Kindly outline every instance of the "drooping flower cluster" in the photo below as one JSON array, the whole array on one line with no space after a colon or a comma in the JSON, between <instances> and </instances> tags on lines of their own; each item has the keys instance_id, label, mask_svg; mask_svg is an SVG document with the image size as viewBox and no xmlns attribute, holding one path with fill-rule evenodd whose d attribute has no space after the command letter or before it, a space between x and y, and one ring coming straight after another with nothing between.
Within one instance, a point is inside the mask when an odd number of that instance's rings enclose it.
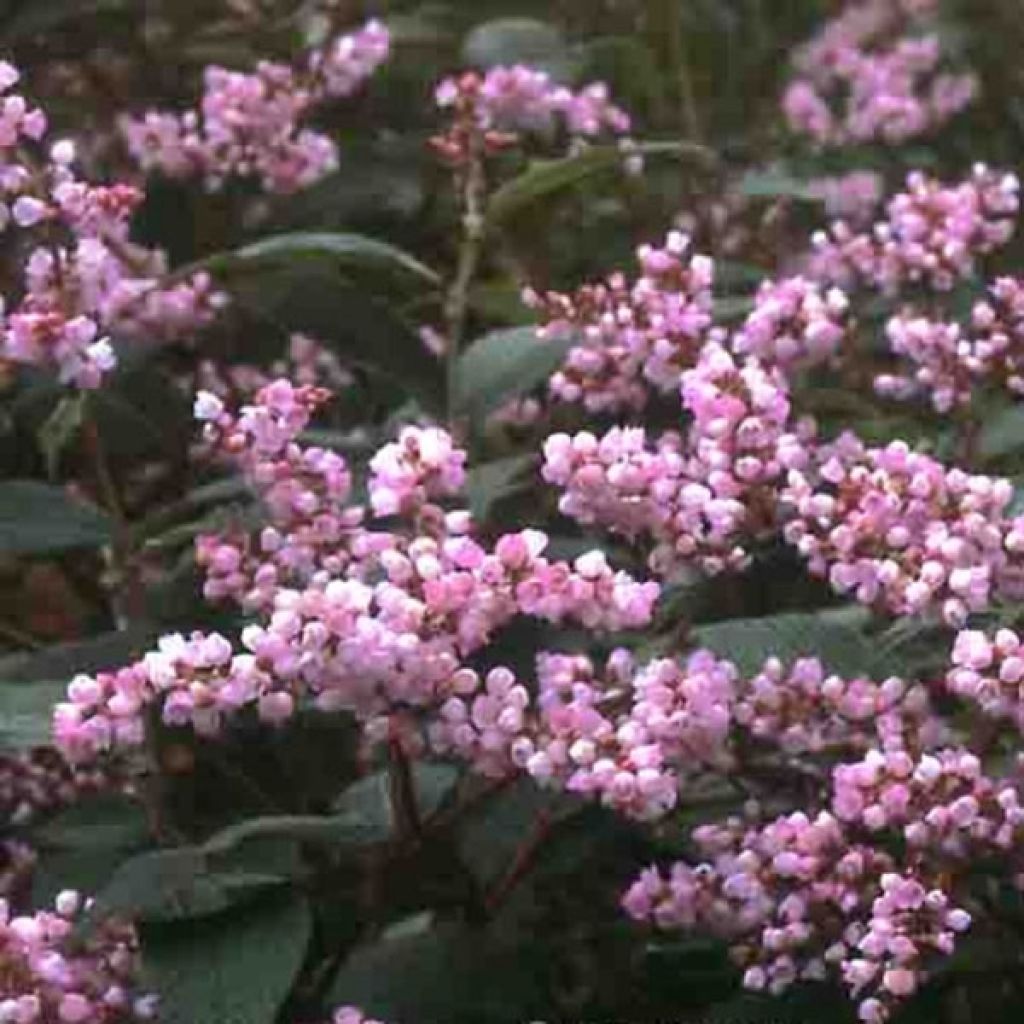
<instances>
[{"instance_id":1,"label":"drooping flower cluster","mask_svg":"<svg viewBox=\"0 0 1024 1024\"><path fill-rule=\"evenodd\" d=\"M1018 633L1002 627L992 637L980 630L964 630L957 634L951 657L951 667L946 677L947 689L977 705L985 714L1010 720L1019 728L1024 729L1024 653Z\"/></svg>"},{"instance_id":2,"label":"drooping flower cluster","mask_svg":"<svg viewBox=\"0 0 1024 1024\"><path fill-rule=\"evenodd\" d=\"M252 400L260 390L279 378L287 378L300 386L326 388L335 393L342 392L352 384L352 376L334 351L315 339L300 333L290 335L286 352L266 368L244 363L225 364L208 359L200 360L194 371L179 378L178 385L190 398L199 392L210 392L222 401L243 402Z\"/></svg>"},{"instance_id":3,"label":"drooping flower cluster","mask_svg":"<svg viewBox=\"0 0 1024 1024\"><path fill-rule=\"evenodd\" d=\"M851 225L860 226L870 222L881 203L885 193L884 179L875 171L855 170L842 175L812 179L809 186L823 201L827 215L833 219L842 220Z\"/></svg>"},{"instance_id":4,"label":"drooping flower cluster","mask_svg":"<svg viewBox=\"0 0 1024 1024\"><path fill-rule=\"evenodd\" d=\"M137 990L137 943L131 929L109 922L102 924L84 944L72 942L72 929L84 902L77 892L66 891L57 896L54 910L17 917L4 900L0 899L0 1013L0 1019L18 1023L51 1022L66 1024L121 1024L155 1019L156 998Z\"/></svg>"},{"instance_id":5,"label":"drooping flower cluster","mask_svg":"<svg viewBox=\"0 0 1024 1024\"><path fill-rule=\"evenodd\" d=\"M169 340L208 324L224 301L205 273L165 286L159 281L167 269L162 254L145 250L128 241L129 220L144 196L130 185L97 186L79 178L74 170L75 146L66 140L52 143L46 161L33 158L31 144L45 143L46 117L38 108L30 108L23 96L11 92L19 74L10 64L0 63L0 92L4 93L0 123L0 228L16 227L20 232L20 296L7 302L0 323L0 358L56 370L62 382L94 389L117 362L110 335Z\"/></svg>"},{"instance_id":6,"label":"drooping flower cluster","mask_svg":"<svg viewBox=\"0 0 1024 1024\"><path fill-rule=\"evenodd\" d=\"M953 71L938 34L921 32L923 17L936 5L903 3L898 0L852 0L837 16L825 24L816 37L798 51L794 60L797 75L788 86L783 99L783 109L791 131L809 138L816 146L827 148L872 142L899 143L935 130L970 104L979 89L976 76L971 73Z\"/></svg>"},{"instance_id":7,"label":"drooping flower cluster","mask_svg":"<svg viewBox=\"0 0 1024 1024\"><path fill-rule=\"evenodd\" d=\"M350 477L343 459L328 451L304 448L295 441L323 394L278 380L234 417L214 395L200 395L196 405L210 444L234 458L260 495L269 521L257 535L204 537L199 539L199 560L210 572L205 592L212 598L232 596L263 615L243 631L240 650L216 634L165 637L158 650L119 672L77 677L69 689L69 700L56 708L55 736L73 760L87 760L106 749L136 746L143 740L143 711L156 703L168 725L190 724L205 736L217 733L234 713L252 707L269 722L286 719L301 702L357 712L363 718L435 704L467 656L480 649L500 627L519 614L556 622L573 619L592 629L632 629L648 623L660 588L613 570L599 550L579 556L571 565L543 557L549 539L536 529L503 535L489 548L470 537L471 517L459 509L447 512L433 502L456 496L464 480L464 455L441 429L409 427L371 460L370 499L374 514L400 519L388 529L365 526L366 510L348 504Z\"/></svg>"},{"instance_id":8,"label":"drooping flower cluster","mask_svg":"<svg viewBox=\"0 0 1024 1024\"><path fill-rule=\"evenodd\" d=\"M780 495L794 513L784 528L784 536L807 561L811 573L826 578L836 590L895 615L913 615L936 609L950 624L961 625L969 613L986 609L999 590L1013 553L1020 549L1021 529L1007 513L1014 491L1009 481L947 468L928 456L911 451L906 442L896 441L882 448L868 448L848 434L818 451L812 469L792 471Z\"/></svg>"},{"instance_id":9,"label":"drooping flower cluster","mask_svg":"<svg viewBox=\"0 0 1024 1024\"><path fill-rule=\"evenodd\" d=\"M841 221L814 236L808 273L816 279L847 285L866 285L890 295L911 284L945 292L976 271L979 258L1003 246L1014 234L1014 219L1019 209L1019 183L1015 175L996 172L977 164L968 180L948 186L920 172L913 172L907 177L906 191L896 194L886 205L886 216L869 229L858 233Z\"/></svg>"},{"instance_id":10,"label":"drooping flower cluster","mask_svg":"<svg viewBox=\"0 0 1024 1024\"><path fill-rule=\"evenodd\" d=\"M692 563L710 574L744 565L749 556L744 543L775 525L777 500L775 490L787 470L804 465L810 424L791 425L788 388L784 377L753 359L739 360L713 340L704 346L694 367L682 373L682 404L693 420L687 435L664 434L650 451L644 430L614 428L599 440L590 433L552 435L545 443L544 479L564 489L559 505L561 512L584 523L598 523L632 538L645 536L654 543L649 565L660 573Z\"/></svg>"},{"instance_id":11,"label":"drooping flower cluster","mask_svg":"<svg viewBox=\"0 0 1024 1024\"><path fill-rule=\"evenodd\" d=\"M756 739L772 742L791 755L862 749L876 743L884 749L902 749L905 745L932 746L942 734L941 720L933 714L925 687L917 684L910 685L896 676L879 683L867 678L847 680L828 672L816 658L802 658L788 666L773 657L740 689L734 712L734 721Z\"/></svg>"},{"instance_id":12,"label":"drooping flower cluster","mask_svg":"<svg viewBox=\"0 0 1024 1024\"><path fill-rule=\"evenodd\" d=\"M607 136L624 138L632 126L629 116L611 102L605 83L595 82L575 91L554 81L546 71L522 65L494 67L483 73L472 71L440 81L435 91L436 106L451 114L451 122L444 132L433 140L434 148L443 159L457 168L477 153L484 155L515 144L523 134L553 140L560 132L576 142Z\"/></svg>"},{"instance_id":13,"label":"drooping flower cluster","mask_svg":"<svg viewBox=\"0 0 1024 1024\"><path fill-rule=\"evenodd\" d=\"M356 32L335 39L309 56L306 67L299 69L273 61L260 61L253 72L235 71L212 65L205 70L203 95L198 109L180 113L152 110L138 117L122 118L121 132L134 161L146 172L158 171L171 178L202 177L208 189L220 189L229 178L256 178L268 192L289 193L308 186L336 168L339 156L334 142L324 133L302 126L313 107L322 101L352 95L389 55L390 37L385 25L372 20Z\"/></svg>"},{"instance_id":14,"label":"drooping flower cluster","mask_svg":"<svg viewBox=\"0 0 1024 1024\"><path fill-rule=\"evenodd\" d=\"M958 935L971 926L971 916L929 879L900 868L887 852L853 841L836 817L824 811L812 817L798 811L761 826L748 826L739 820L696 828L693 837L706 860L694 865L679 861L665 874L654 867L643 872L624 896L622 905L633 918L671 929L699 927L726 938L743 968L745 987L779 994L799 980L837 976L859 1002L859 1018L867 1024L885 1022L896 1003L916 991L937 958L952 953Z\"/></svg>"},{"instance_id":15,"label":"drooping flower cluster","mask_svg":"<svg viewBox=\"0 0 1024 1024\"><path fill-rule=\"evenodd\" d=\"M81 796L107 787L110 781L106 775L94 770L84 770L70 766L54 748L43 747L22 753L0 753L0 826L21 826L69 805Z\"/></svg>"},{"instance_id":16,"label":"drooping flower cluster","mask_svg":"<svg viewBox=\"0 0 1024 1024\"><path fill-rule=\"evenodd\" d=\"M849 305L848 299L840 289L833 287L826 290L803 276L763 282L756 294L754 308L732 339L732 347L737 354L756 356L767 365L790 369L829 362L839 354L846 334Z\"/></svg>"},{"instance_id":17,"label":"drooping flower cluster","mask_svg":"<svg viewBox=\"0 0 1024 1024\"><path fill-rule=\"evenodd\" d=\"M631 283L622 273L613 274L605 283L583 286L573 296L552 292L541 294L527 289L523 300L542 316L541 338L573 337L574 342L561 369L550 380L549 391L556 401L581 404L590 413L642 408L651 392L668 394L678 389L681 372L693 366L711 324L713 263L699 253L686 258L690 241L679 232L671 232L662 247L643 246L636 252L642 274Z\"/></svg>"},{"instance_id":18,"label":"drooping flower cluster","mask_svg":"<svg viewBox=\"0 0 1024 1024\"><path fill-rule=\"evenodd\" d=\"M886 328L892 352L911 364L905 372L881 374L875 380L875 388L881 395L903 400L921 395L927 397L938 412L946 412L970 404L977 390L984 385L999 385L1015 396L1024 394L1024 290L1020 279L1002 276L991 285L990 297L975 304L969 325L963 328L959 323L931 319L908 311L892 318Z\"/></svg>"},{"instance_id":19,"label":"drooping flower cluster","mask_svg":"<svg viewBox=\"0 0 1024 1024\"><path fill-rule=\"evenodd\" d=\"M837 765L833 778L833 811L840 820L863 827L870 832L896 828L911 848L926 849L947 858L965 859L994 852L1009 853L1019 845L1024 818L1024 812L1017 786L986 776L980 759L966 748L946 748L915 758L905 751L869 751L861 761Z\"/></svg>"}]
</instances>

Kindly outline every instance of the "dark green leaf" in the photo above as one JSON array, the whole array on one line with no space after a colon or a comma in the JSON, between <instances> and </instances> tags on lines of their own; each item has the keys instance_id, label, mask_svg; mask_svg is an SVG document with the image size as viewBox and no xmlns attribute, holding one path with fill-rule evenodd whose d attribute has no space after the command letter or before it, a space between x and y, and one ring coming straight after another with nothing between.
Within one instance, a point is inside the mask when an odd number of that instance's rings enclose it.
<instances>
[{"instance_id":1,"label":"dark green leaf","mask_svg":"<svg viewBox=\"0 0 1024 1024\"><path fill-rule=\"evenodd\" d=\"M467 489L471 510L475 519L479 522L485 522L495 504L523 487L522 482L528 468L534 464L535 458L529 454L512 456L472 466L467 476Z\"/></svg>"},{"instance_id":2,"label":"dark green leaf","mask_svg":"<svg viewBox=\"0 0 1024 1024\"><path fill-rule=\"evenodd\" d=\"M46 463L48 476L52 479L57 476L60 457L64 450L77 433L83 421L85 404L83 391L71 396L63 396L40 428L37 435L40 448Z\"/></svg>"},{"instance_id":3,"label":"dark green leaf","mask_svg":"<svg viewBox=\"0 0 1024 1024\"><path fill-rule=\"evenodd\" d=\"M108 517L94 506L73 498L63 488L29 480L16 480L0 483L0 553L24 555L51 553L77 548L100 546L109 542L113 533Z\"/></svg>"},{"instance_id":4,"label":"dark green leaf","mask_svg":"<svg viewBox=\"0 0 1024 1024\"><path fill-rule=\"evenodd\" d=\"M310 260L325 261L341 269L354 270L365 270L401 278L412 278L428 286L436 286L441 282L438 274L420 261L393 245L370 237L348 233L314 232L299 232L265 238L231 253L212 258L211 269L229 273L239 264L251 263L290 262L297 260Z\"/></svg>"},{"instance_id":5,"label":"dark green leaf","mask_svg":"<svg viewBox=\"0 0 1024 1024\"><path fill-rule=\"evenodd\" d=\"M857 607L811 613L795 613L760 618L727 620L697 627L692 634L694 646L704 647L735 663L743 673L752 674L758 671L768 657L777 657L787 663L801 657L818 657L834 672L848 677L870 674L875 650L864 629L869 617L865 610Z\"/></svg>"},{"instance_id":6,"label":"dark green leaf","mask_svg":"<svg viewBox=\"0 0 1024 1024\"><path fill-rule=\"evenodd\" d=\"M565 41L557 27L538 20L513 17L488 21L474 28L467 36L463 48L464 63L486 68L502 65L524 64L550 73L557 78L564 77L572 65Z\"/></svg>"},{"instance_id":7,"label":"dark green leaf","mask_svg":"<svg viewBox=\"0 0 1024 1024\"><path fill-rule=\"evenodd\" d=\"M249 819L224 828L209 838L203 845L203 851L209 855L226 853L245 842L276 837L302 842L363 845L388 839L389 830L380 826L377 822L365 819L356 813L329 816L293 815L271 816Z\"/></svg>"},{"instance_id":8,"label":"dark green leaf","mask_svg":"<svg viewBox=\"0 0 1024 1024\"><path fill-rule=\"evenodd\" d=\"M561 365L572 343L572 338L543 340L537 337L536 327L529 326L494 331L476 340L461 354L456 367L454 386L454 407L457 413L480 417L499 407L505 402L524 394L541 384Z\"/></svg>"},{"instance_id":9,"label":"dark green leaf","mask_svg":"<svg viewBox=\"0 0 1024 1024\"><path fill-rule=\"evenodd\" d=\"M503 185L493 194L488 205L487 217L491 226L497 226L519 215L528 208L608 172L622 169L627 154L617 146L593 146L579 154L559 159L534 163L527 171ZM649 142L636 144L629 154L646 158L667 157L690 160L706 167L713 165L715 156L702 146L683 142Z\"/></svg>"},{"instance_id":10,"label":"dark green leaf","mask_svg":"<svg viewBox=\"0 0 1024 1024\"><path fill-rule=\"evenodd\" d=\"M0 749L26 749L51 743L51 727L54 703L66 699L66 680L25 683L10 683L0 686Z\"/></svg>"},{"instance_id":11,"label":"dark green leaf","mask_svg":"<svg viewBox=\"0 0 1024 1024\"><path fill-rule=\"evenodd\" d=\"M0 680L23 681L27 682L58 678L67 679L77 673L91 673L116 668L141 656L151 645L157 636L157 629L137 625L124 631L114 631L84 640L55 645L38 651L20 653L0 658Z\"/></svg>"},{"instance_id":12,"label":"dark green leaf","mask_svg":"<svg viewBox=\"0 0 1024 1024\"><path fill-rule=\"evenodd\" d=\"M143 977L159 995L161 1024L272 1024L292 985L304 959L311 931L311 915L304 899L283 893L205 920L145 928L142 934Z\"/></svg>"},{"instance_id":13,"label":"dark green leaf","mask_svg":"<svg viewBox=\"0 0 1024 1024\"><path fill-rule=\"evenodd\" d=\"M344 790L334 802L333 809L379 831L387 836L392 834L394 827L388 771L382 770L357 781ZM458 773L454 766L441 763L418 762L411 768L417 803L417 808L421 819L428 817L439 807L457 781Z\"/></svg>"},{"instance_id":14,"label":"dark green leaf","mask_svg":"<svg viewBox=\"0 0 1024 1024\"><path fill-rule=\"evenodd\" d=\"M823 203L822 196L809 181L798 179L784 172L769 170L753 170L744 174L739 180L736 187L740 194L754 198L784 198L807 202Z\"/></svg>"}]
</instances>

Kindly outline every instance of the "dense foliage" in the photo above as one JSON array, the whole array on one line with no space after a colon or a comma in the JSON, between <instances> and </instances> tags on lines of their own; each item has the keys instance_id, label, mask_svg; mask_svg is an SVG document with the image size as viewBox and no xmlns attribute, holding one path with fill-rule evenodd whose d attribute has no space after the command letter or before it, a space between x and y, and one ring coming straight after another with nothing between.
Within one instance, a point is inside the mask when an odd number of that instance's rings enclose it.
<instances>
[{"instance_id":1,"label":"dense foliage","mask_svg":"<svg viewBox=\"0 0 1024 1024\"><path fill-rule=\"evenodd\" d=\"M12 0L0 19L0 1024L375 1024L576 1022L980 1021L1021 1012L1024 922L1024 282L1018 161L1024 145L1019 59L1024 30L1013 0L452 0Z\"/></svg>"}]
</instances>

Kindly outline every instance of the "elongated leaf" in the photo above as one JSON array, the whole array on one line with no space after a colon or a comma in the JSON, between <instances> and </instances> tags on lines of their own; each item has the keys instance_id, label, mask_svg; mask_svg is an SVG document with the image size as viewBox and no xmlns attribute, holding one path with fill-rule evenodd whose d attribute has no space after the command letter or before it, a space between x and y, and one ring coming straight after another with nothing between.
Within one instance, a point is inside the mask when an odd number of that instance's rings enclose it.
<instances>
[{"instance_id":1,"label":"elongated leaf","mask_svg":"<svg viewBox=\"0 0 1024 1024\"><path fill-rule=\"evenodd\" d=\"M94 506L73 498L62 488L30 480L17 480L0 483L0 553L24 555L52 553L70 549L100 546L110 541L112 534L111 524L107 516Z\"/></svg>"},{"instance_id":2,"label":"elongated leaf","mask_svg":"<svg viewBox=\"0 0 1024 1024\"><path fill-rule=\"evenodd\" d=\"M322 232L299 232L268 237L246 246L233 253L220 255L212 259L212 269L230 273L238 264L269 262L287 262L306 259L325 261L343 269L366 270L381 274L415 279L426 286L437 286L441 281L436 272L406 252L386 242L359 234Z\"/></svg>"},{"instance_id":3,"label":"elongated leaf","mask_svg":"<svg viewBox=\"0 0 1024 1024\"><path fill-rule=\"evenodd\" d=\"M494 505L503 498L522 488L521 482L534 460L533 455L515 455L474 466L467 475L467 490L470 501L470 507L475 519L479 522L486 521Z\"/></svg>"},{"instance_id":4,"label":"elongated leaf","mask_svg":"<svg viewBox=\"0 0 1024 1024\"><path fill-rule=\"evenodd\" d=\"M518 397L544 382L560 366L572 344L572 338L541 340L533 326L494 331L474 341L460 357L456 369L454 388L454 408L458 413L482 416L509 400Z\"/></svg>"},{"instance_id":5,"label":"elongated leaf","mask_svg":"<svg viewBox=\"0 0 1024 1024\"><path fill-rule=\"evenodd\" d=\"M981 455L988 459L999 459L1024 451L1024 405L1014 404L1003 408L988 415L980 435L979 447Z\"/></svg>"},{"instance_id":6,"label":"elongated leaf","mask_svg":"<svg viewBox=\"0 0 1024 1024\"><path fill-rule=\"evenodd\" d=\"M390 796L388 771L380 771L367 776L348 786L334 802L333 809L343 815L349 816L376 829L385 836L391 835L395 826ZM418 811L421 818L426 818L436 810L455 784L458 773L454 767L446 764L417 763L412 766L412 775Z\"/></svg>"},{"instance_id":7,"label":"elongated leaf","mask_svg":"<svg viewBox=\"0 0 1024 1024\"><path fill-rule=\"evenodd\" d=\"M626 154L618 146L593 146L579 154L559 159L535 163L524 173L508 182L494 193L488 205L487 217L491 226L498 226L539 202L546 201L595 177L623 167ZM689 160L705 166L714 165L715 157L711 151L692 143L663 141L659 142L638 143L630 153L646 158L670 157Z\"/></svg>"},{"instance_id":8,"label":"elongated leaf","mask_svg":"<svg viewBox=\"0 0 1024 1024\"><path fill-rule=\"evenodd\" d=\"M53 705L66 697L66 681L59 680L33 683L13 683L0 685L0 749L23 749L50 744Z\"/></svg>"},{"instance_id":9,"label":"elongated leaf","mask_svg":"<svg viewBox=\"0 0 1024 1024\"><path fill-rule=\"evenodd\" d=\"M203 849L206 854L219 854L228 852L248 841L277 837L302 842L363 845L386 840L389 834L388 829L355 813L327 816L297 815L270 816L251 819L237 823L219 831L204 843Z\"/></svg>"},{"instance_id":10,"label":"elongated leaf","mask_svg":"<svg viewBox=\"0 0 1024 1024\"><path fill-rule=\"evenodd\" d=\"M463 58L466 63L486 68L502 65L524 64L531 67L547 71L557 77L563 77L572 66L566 43L560 31L553 25L535 19L510 17L492 20L479 25L467 35L463 48Z\"/></svg>"},{"instance_id":11,"label":"elongated leaf","mask_svg":"<svg viewBox=\"0 0 1024 1024\"><path fill-rule=\"evenodd\" d=\"M509 1024L530 1020L538 1016L542 1006L539 979L520 946L516 948L496 935L494 929L472 929L451 923L442 923L426 930L414 928L357 948L339 971L331 990L330 1002L337 1005L353 1004L384 1020L458 1024L473 1021Z\"/></svg>"},{"instance_id":12,"label":"elongated leaf","mask_svg":"<svg viewBox=\"0 0 1024 1024\"><path fill-rule=\"evenodd\" d=\"M786 198L806 202L819 203L823 202L820 192L815 189L809 181L799 179L780 171L766 170L752 170L741 177L736 187L741 194L753 198Z\"/></svg>"},{"instance_id":13,"label":"elongated leaf","mask_svg":"<svg viewBox=\"0 0 1024 1024\"><path fill-rule=\"evenodd\" d=\"M871 674L875 651L864 630L868 617L867 611L857 608L811 613L797 613L749 619L737 619L701 626L693 630L693 645L708 648L720 656L732 661L746 674L756 673L768 657L777 657L787 663L801 657L818 657L834 672L848 677Z\"/></svg>"},{"instance_id":14,"label":"elongated leaf","mask_svg":"<svg viewBox=\"0 0 1024 1024\"><path fill-rule=\"evenodd\" d=\"M306 901L292 894L280 894L211 918L142 929L143 977L160 996L160 1018L163 1024L272 1024L293 983L304 958L311 931L311 916Z\"/></svg>"}]
</instances>

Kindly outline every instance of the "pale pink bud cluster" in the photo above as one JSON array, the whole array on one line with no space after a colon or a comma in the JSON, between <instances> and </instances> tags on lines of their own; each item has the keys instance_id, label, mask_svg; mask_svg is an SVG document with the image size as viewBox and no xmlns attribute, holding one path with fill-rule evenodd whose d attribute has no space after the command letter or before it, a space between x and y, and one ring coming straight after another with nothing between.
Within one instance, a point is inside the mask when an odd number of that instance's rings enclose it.
<instances>
[{"instance_id":1,"label":"pale pink bud cluster","mask_svg":"<svg viewBox=\"0 0 1024 1024\"><path fill-rule=\"evenodd\" d=\"M75 921L84 904L78 893L66 890L57 896L54 910L19 916L14 914L5 900L0 901L0 1020L14 1024L118 1024L156 1019L156 998L142 993L137 988L138 959L137 942L131 929L108 922L101 925L87 940L76 942L72 934Z\"/></svg>"},{"instance_id":2,"label":"pale pink bud cluster","mask_svg":"<svg viewBox=\"0 0 1024 1024\"><path fill-rule=\"evenodd\" d=\"M57 751L50 747L40 747L24 753L0 753L0 824L8 826L22 826L74 803L80 796L107 788L112 781L104 772L79 768L68 763Z\"/></svg>"},{"instance_id":3,"label":"pale pink bud cluster","mask_svg":"<svg viewBox=\"0 0 1024 1024\"><path fill-rule=\"evenodd\" d=\"M827 672L818 659L802 657L789 666L774 658L768 660L758 674L741 686L734 710L734 721L759 740L774 742L789 754L819 754L837 750L864 749L876 742L886 749L901 749L905 744L932 745L942 733L941 721L932 713L926 689L893 676L879 683L865 677L848 680Z\"/></svg>"},{"instance_id":4,"label":"pale pink bud cluster","mask_svg":"<svg viewBox=\"0 0 1024 1024\"><path fill-rule=\"evenodd\" d=\"M919 285L940 291L948 291L959 281L976 273L979 258L1006 244L1014 233L1014 219L1019 209L1019 182L1015 175L998 173L978 164L969 179L948 186L917 171L907 177L906 191L896 194L886 206L886 216L867 230L856 232L840 220L826 232L816 233L808 273L816 279L851 285L868 285L890 295L909 285Z\"/></svg>"},{"instance_id":5,"label":"pale pink bud cluster","mask_svg":"<svg viewBox=\"0 0 1024 1024\"><path fill-rule=\"evenodd\" d=\"M994 384L1005 388L1013 395L1024 395L1024 286L1019 278L1000 277L991 285L989 298L974 304L969 325L963 328L959 323L934 320L908 311L892 318L887 326L887 335L893 352L913 365L907 372L883 374L876 377L875 386L879 394L900 400L925 395L938 412L947 412L970 403L978 387Z\"/></svg>"},{"instance_id":6,"label":"pale pink bud cluster","mask_svg":"<svg viewBox=\"0 0 1024 1024\"><path fill-rule=\"evenodd\" d=\"M346 390L352 385L353 378L336 353L322 343L304 334L297 333L290 335L286 352L267 368L245 363L224 364L210 360L200 360L193 373L182 376L177 382L185 393L192 396L201 391L210 393L225 402L252 401L261 390L279 378L286 378L302 387L326 388L335 393Z\"/></svg>"},{"instance_id":7,"label":"pale pink bud cluster","mask_svg":"<svg viewBox=\"0 0 1024 1024\"><path fill-rule=\"evenodd\" d=\"M212 65L205 70L203 95L198 109L179 114L152 110L139 117L129 116L121 120L121 132L132 157L144 172L158 171L171 178L202 176L208 189L219 190L230 178L255 178L268 192L289 193L307 187L337 167L337 147L329 137L302 124L315 105L327 99L351 95L388 56L390 43L387 29L378 22L370 22L357 32L331 41L324 49L309 56L307 69L299 71L286 64L263 60L249 73Z\"/></svg>"},{"instance_id":8,"label":"pale pink bud cluster","mask_svg":"<svg viewBox=\"0 0 1024 1024\"><path fill-rule=\"evenodd\" d=\"M550 378L549 392L556 401L580 404L590 413L643 408L651 393L669 394L678 388L682 371L693 366L712 322L713 261L697 253L686 257L690 241L680 232L670 232L663 246L643 246L636 252L642 274L631 282L621 273L614 274L603 284L585 285L572 295L550 292L542 295L527 289L523 300L542 315L541 337L571 337L574 342L561 369Z\"/></svg>"},{"instance_id":9,"label":"pale pink bud cluster","mask_svg":"<svg viewBox=\"0 0 1024 1024\"><path fill-rule=\"evenodd\" d=\"M834 18L825 25L817 36L796 53L794 61L797 73L783 96L783 110L790 129L825 149L873 142L897 144L937 129L970 104L978 92L978 79L973 73L953 71L938 34L922 32L919 6L886 0L853 0Z\"/></svg>"},{"instance_id":10,"label":"pale pink bud cluster","mask_svg":"<svg viewBox=\"0 0 1024 1024\"><path fill-rule=\"evenodd\" d=\"M931 851L947 858L968 859L986 854L1014 852L1020 841L1024 812L1016 785L986 776L980 759L966 748L946 748L916 757L906 751L869 750L861 761L836 765L833 776L833 811L839 819L876 833L886 829L897 830L912 849Z\"/></svg>"},{"instance_id":11,"label":"pale pink bud cluster","mask_svg":"<svg viewBox=\"0 0 1024 1024\"><path fill-rule=\"evenodd\" d=\"M754 308L732 338L732 348L737 354L756 356L765 364L787 370L832 362L839 355L848 330L849 301L843 292L835 287L826 289L810 280L800 276L762 283L756 295Z\"/></svg>"},{"instance_id":12,"label":"pale pink bud cluster","mask_svg":"<svg viewBox=\"0 0 1024 1024\"><path fill-rule=\"evenodd\" d=\"M999 591L1002 573L1008 568L1012 552L1018 549L1019 531L1006 513L1014 492L1009 481L948 468L928 456L911 451L906 442L896 441L883 448L868 448L849 434L817 452L814 469L792 471L780 497L793 510L783 534L807 561L811 573L826 578L836 590L896 615L913 615L935 609L952 625L962 624L969 613L984 610Z\"/></svg>"},{"instance_id":13,"label":"pale pink bud cluster","mask_svg":"<svg viewBox=\"0 0 1024 1024\"><path fill-rule=\"evenodd\" d=\"M75 146L66 140L51 144L47 159L35 159L24 142L43 143L47 124L43 113L29 109L24 97L8 92L20 77L11 65L0 62L0 165L0 230L12 225L25 234L26 248L17 301L8 303L0 321L0 358L55 370L62 381L81 388L95 388L117 363L108 333L170 340L209 323L224 300L214 289L208 276L200 274L164 288L158 279L167 271L162 256L134 245L128 240L129 222L144 195L137 189L125 184L99 185L80 180L74 172Z\"/></svg>"},{"instance_id":14,"label":"pale pink bud cluster","mask_svg":"<svg viewBox=\"0 0 1024 1024\"><path fill-rule=\"evenodd\" d=\"M885 183L881 175L873 171L855 170L844 174L813 179L808 185L822 199L827 216L858 226L868 223L872 220L885 195Z\"/></svg>"},{"instance_id":15,"label":"pale pink bud cluster","mask_svg":"<svg viewBox=\"0 0 1024 1024\"><path fill-rule=\"evenodd\" d=\"M383 1022L366 1016L364 1012L357 1007L349 1006L340 1006L333 1011L330 1024L383 1024Z\"/></svg>"},{"instance_id":16,"label":"pale pink bud cluster","mask_svg":"<svg viewBox=\"0 0 1024 1024\"><path fill-rule=\"evenodd\" d=\"M666 874L653 867L643 872L623 897L623 907L634 918L664 929L704 929L727 940L744 971L744 986L779 994L799 980L821 980L831 976L841 980L859 1002L859 1018L867 1024L881 1024L899 1001L916 991L937 959L953 952L957 934L971 926L971 916L953 904L948 895L909 870L901 874L889 854L852 841L836 818L824 811L813 818L797 811L760 827L745 827L739 820L696 828L693 837L706 860L697 864L675 863Z\"/></svg>"},{"instance_id":17,"label":"pale pink bud cluster","mask_svg":"<svg viewBox=\"0 0 1024 1024\"><path fill-rule=\"evenodd\" d=\"M946 685L950 691L979 706L985 714L1010 720L1024 730L1024 652L1019 635L1013 630L1001 627L991 636L980 630L964 630L957 635L952 652L952 666L946 676Z\"/></svg>"},{"instance_id":18,"label":"pale pink bud cluster","mask_svg":"<svg viewBox=\"0 0 1024 1024\"><path fill-rule=\"evenodd\" d=\"M368 485L371 509L377 516L410 515L428 502L455 496L461 493L466 480L466 452L455 446L451 436L444 430L432 427L420 428L409 426L402 429L397 442L386 445L373 456L369 465L371 475Z\"/></svg>"},{"instance_id":19,"label":"pale pink bud cluster","mask_svg":"<svg viewBox=\"0 0 1024 1024\"><path fill-rule=\"evenodd\" d=\"M739 360L714 340L702 347L696 365L682 374L682 402L693 421L685 438L666 433L650 451L644 430L614 428L599 440L590 433L552 435L545 443L544 479L564 489L559 506L563 513L585 523L598 523L632 538L646 535L655 545L649 562L656 572L667 572L681 565L696 564L709 574L744 565L748 557L744 542L776 526L776 490L787 470L805 465L810 426L802 423L792 430L788 387L782 375L753 359Z\"/></svg>"},{"instance_id":20,"label":"pale pink bud cluster","mask_svg":"<svg viewBox=\"0 0 1024 1024\"><path fill-rule=\"evenodd\" d=\"M471 73L455 78L445 78L436 88L435 97L438 108L459 112L471 105L477 131L484 133L553 135L559 127L571 137L590 139L605 135L622 136L629 132L631 125L629 116L611 102L607 85L596 82L575 91L554 81L547 72L524 65L495 66L482 74Z\"/></svg>"}]
</instances>

